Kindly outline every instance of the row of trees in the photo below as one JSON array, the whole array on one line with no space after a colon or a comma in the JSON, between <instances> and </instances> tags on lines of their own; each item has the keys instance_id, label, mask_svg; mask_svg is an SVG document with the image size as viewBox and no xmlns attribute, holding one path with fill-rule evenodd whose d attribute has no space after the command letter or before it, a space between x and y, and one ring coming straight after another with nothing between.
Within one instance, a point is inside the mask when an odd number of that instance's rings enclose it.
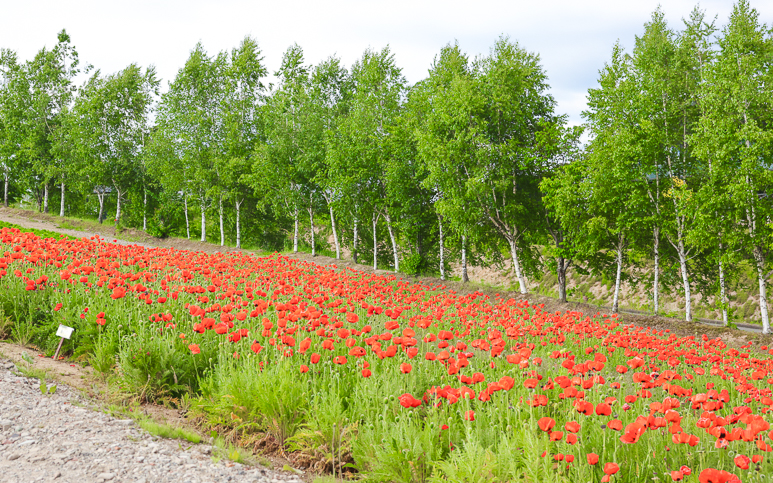
<instances>
[{"instance_id":1,"label":"row of trees","mask_svg":"<svg viewBox=\"0 0 773 483\"><path fill-rule=\"evenodd\" d=\"M680 31L668 26L660 9L653 14L630 54L616 44L609 62L600 70L599 86L589 91L585 126L571 128L557 110L539 57L503 36L486 55L471 60L455 43L442 48L424 80L409 86L389 49L368 50L348 70L335 56L311 67L296 44L285 52L275 85L264 85L268 72L256 41L247 37L233 51L209 55L199 43L163 95L154 71L133 65L111 76L95 71L77 89L73 79L80 73L77 53L63 30L55 47L22 64L8 49L0 53L0 164L5 176L4 201L26 194L36 199L40 210L49 211L49 199L58 198L63 217L66 195L80 202L97 199L100 222L110 202L118 225L123 218L155 233L207 237L216 225L222 246L229 238L241 247L245 231L253 243L281 242L285 228L296 252L306 242L315 255L323 224L337 258L346 246L356 262L363 256L405 272L436 271L445 279L451 259L460 265L465 282L468 259L495 263L509 259L521 293L548 267L557 273L560 299L567 300L567 270L602 272L615 280L614 310L624 281L650 286L655 311L659 310L662 290L681 290L687 319L691 320L692 289L714 299L728 321L728 283L749 265L756 271L764 332L768 331L766 292L773 207L769 194L773 156L773 38L746 0L741 0L721 32L696 9ZM190 223L190 214L200 215L200 226ZM584 130L589 136L586 144L579 142Z\"/></svg>"}]
</instances>

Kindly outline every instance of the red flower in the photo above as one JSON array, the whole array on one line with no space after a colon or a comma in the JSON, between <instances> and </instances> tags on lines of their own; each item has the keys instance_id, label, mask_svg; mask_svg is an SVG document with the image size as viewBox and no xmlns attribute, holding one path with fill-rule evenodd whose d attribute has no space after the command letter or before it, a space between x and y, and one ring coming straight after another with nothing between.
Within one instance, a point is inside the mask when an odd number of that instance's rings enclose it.
<instances>
[{"instance_id":1,"label":"red flower","mask_svg":"<svg viewBox=\"0 0 773 483\"><path fill-rule=\"evenodd\" d=\"M619 470L619 465L616 465L618 464L611 462L609 462L604 465L603 470L606 475L612 475L616 474Z\"/></svg>"},{"instance_id":2,"label":"red flower","mask_svg":"<svg viewBox=\"0 0 773 483\"><path fill-rule=\"evenodd\" d=\"M565 429L571 433L575 433L579 432L581 428L580 424L574 421L570 421L565 424Z\"/></svg>"},{"instance_id":3,"label":"red flower","mask_svg":"<svg viewBox=\"0 0 773 483\"><path fill-rule=\"evenodd\" d=\"M200 349L198 345L196 344L190 344L188 347L192 354L198 354L200 353Z\"/></svg>"},{"instance_id":4,"label":"red flower","mask_svg":"<svg viewBox=\"0 0 773 483\"><path fill-rule=\"evenodd\" d=\"M401 371L403 374L407 374L411 372L412 371L412 367L411 364L407 363L402 363L400 366Z\"/></svg>"},{"instance_id":5,"label":"red flower","mask_svg":"<svg viewBox=\"0 0 773 483\"><path fill-rule=\"evenodd\" d=\"M611 415L611 408L609 404L603 403L601 403L596 406L596 414L600 416L607 416Z\"/></svg>"},{"instance_id":6,"label":"red flower","mask_svg":"<svg viewBox=\"0 0 773 483\"><path fill-rule=\"evenodd\" d=\"M255 354L259 354L263 348L257 341L254 341L250 348Z\"/></svg>"},{"instance_id":7,"label":"red flower","mask_svg":"<svg viewBox=\"0 0 773 483\"><path fill-rule=\"evenodd\" d=\"M421 406L421 401L412 396L411 394L406 393L398 397L398 399L401 405L406 408L412 407L415 408Z\"/></svg>"},{"instance_id":8,"label":"red flower","mask_svg":"<svg viewBox=\"0 0 773 483\"><path fill-rule=\"evenodd\" d=\"M595 465L598 463L599 459L599 455L594 453L589 453L585 456L587 457L587 461L589 465Z\"/></svg>"},{"instance_id":9,"label":"red flower","mask_svg":"<svg viewBox=\"0 0 773 483\"><path fill-rule=\"evenodd\" d=\"M735 475L731 473L724 471L712 468L707 468L702 471L699 476L699 483L719 483L740 482L741 480Z\"/></svg>"},{"instance_id":10,"label":"red flower","mask_svg":"<svg viewBox=\"0 0 773 483\"><path fill-rule=\"evenodd\" d=\"M467 410L465 414L464 419L468 421L474 421L475 419L475 412L471 410Z\"/></svg>"},{"instance_id":11,"label":"red flower","mask_svg":"<svg viewBox=\"0 0 773 483\"><path fill-rule=\"evenodd\" d=\"M549 432L555 425L556 423L554 419L549 417L542 417L542 418L538 420L538 425L541 430L545 432Z\"/></svg>"},{"instance_id":12,"label":"red flower","mask_svg":"<svg viewBox=\"0 0 773 483\"><path fill-rule=\"evenodd\" d=\"M745 470L749 469L749 466L751 461L749 457L745 455L740 455L740 454L736 456L735 455L734 461L735 465L739 468L743 470Z\"/></svg>"}]
</instances>

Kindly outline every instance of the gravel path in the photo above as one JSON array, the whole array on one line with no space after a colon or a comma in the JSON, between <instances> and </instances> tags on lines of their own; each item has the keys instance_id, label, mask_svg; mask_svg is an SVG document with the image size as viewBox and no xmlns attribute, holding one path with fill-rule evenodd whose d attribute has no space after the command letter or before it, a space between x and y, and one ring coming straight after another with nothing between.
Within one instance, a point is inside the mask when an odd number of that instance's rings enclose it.
<instances>
[{"instance_id":1,"label":"gravel path","mask_svg":"<svg viewBox=\"0 0 773 483\"><path fill-rule=\"evenodd\" d=\"M287 473L280 473L261 467L251 467L225 460L214 463L211 457L213 447L206 444L192 445L186 441L171 440L154 437L137 426L133 420L120 420L89 408L89 402L68 386L60 384L54 395L41 395L40 380L17 376L14 364L7 359L0 359L0 481L5 483L49 481L78 483L121 482L155 483L160 482L255 482L264 483L287 482L302 483L300 477Z\"/></svg>"}]
</instances>

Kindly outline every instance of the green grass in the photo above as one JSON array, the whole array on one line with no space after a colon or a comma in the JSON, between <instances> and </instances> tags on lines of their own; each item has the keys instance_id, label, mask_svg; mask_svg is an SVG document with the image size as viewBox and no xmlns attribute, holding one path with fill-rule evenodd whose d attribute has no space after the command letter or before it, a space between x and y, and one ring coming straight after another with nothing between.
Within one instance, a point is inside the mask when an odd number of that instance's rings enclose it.
<instances>
[{"instance_id":1,"label":"green grass","mask_svg":"<svg viewBox=\"0 0 773 483\"><path fill-rule=\"evenodd\" d=\"M313 483L339 483L344 480L339 479L329 475L324 476L318 477L313 480Z\"/></svg>"},{"instance_id":2,"label":"green grass","mask_svg":"<svg viewBox=\"0 0 773 483\"><path fill-rule=\"evenodd\" d=\"M152 435L168 439L175 439L186 440L194 444L199 444L201 441L201 437L197 434L182 428L178 428L162 423L158 423L148 419L141 419L137 421L139 426L143 429L147 431Z\"/></svg>"},{"instance_id":3,"label":"green grass","mask_svg":"<svg viewBox=\"0 0 773 483\"><path fill-rule=\"evenodd\" d=\"M248 450L228 443L221 437L215 437L212 459L215 463L224 458L242 464L251 464L257 461L253 456ZM257 462L263 466L271 467L270 461L259 458Z\"/></svg>"}]
</instances>

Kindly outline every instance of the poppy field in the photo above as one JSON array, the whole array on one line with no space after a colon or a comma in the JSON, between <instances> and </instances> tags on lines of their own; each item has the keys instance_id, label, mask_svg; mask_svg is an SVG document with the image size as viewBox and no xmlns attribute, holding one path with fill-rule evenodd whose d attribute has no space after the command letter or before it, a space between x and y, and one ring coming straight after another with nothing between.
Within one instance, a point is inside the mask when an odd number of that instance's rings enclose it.
<instances>
[{"instance_id":1,"label":"poppy field","mask_svg":"<svg viewBox=\"0 0 773 483\"><path fill-rule=\"evenodd\" d=\"M443 286L412 283L396 278L297 261L277 254L265 258L241 253L212 254L112 244L100 239L53 239L3 227L0 231L0 302L5 317L13 321L11 339L40 347L52 356L60 339L54 336L59 323L76 328L62 350L72 359L86 361L137 399L185 406L209 426L260 449L280 449L300 466L372 481L559 481L594 482L694 481L703 483L768 481L773 473L770 420L773 349L748 345L733 348L717 338L689 337L624 324L615 315L548 312L525 301L479 293L458 294Z\"/></svg>"}]
</instances>

